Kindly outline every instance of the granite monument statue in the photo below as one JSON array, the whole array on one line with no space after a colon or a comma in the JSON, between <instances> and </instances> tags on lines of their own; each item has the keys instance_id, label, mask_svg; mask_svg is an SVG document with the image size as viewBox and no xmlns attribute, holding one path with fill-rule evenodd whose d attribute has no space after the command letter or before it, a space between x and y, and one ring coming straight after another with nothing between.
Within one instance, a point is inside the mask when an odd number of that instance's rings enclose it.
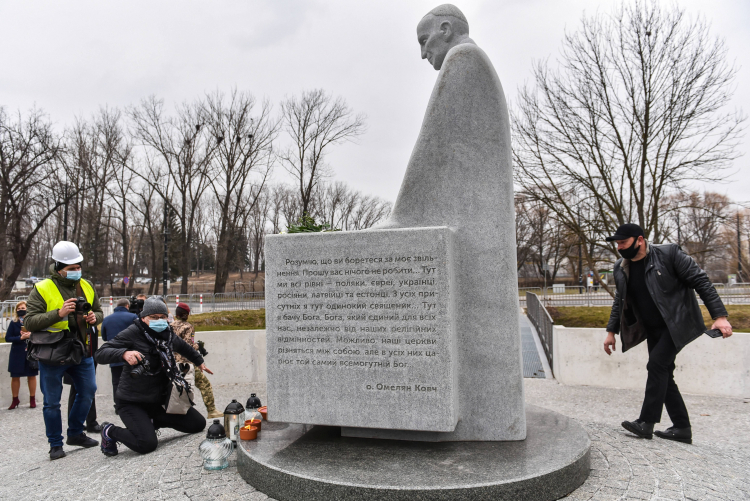
<instances>
[{"instance_id":1,"label":"granite monument statue","mask_svg":"<svg viewBox=\"0 0 750 501\"><path fill-rule=\"evenodd\" d=\"M432 501L485 499L547 501L562 498L582 484L590 472L590 439L580 423L548 410L524 405L515 250L515 236L509 119L502 87L488 56L469 38L469 22L456 6L440 5L421 19L417 31L422 56L439 72L392 214L385 224L367 231L269 236L266 242L268 420L256 442L238 444L238 471L253 487L279 500L361 499L399 501Z\"/></svg>"},{"instance_id":2,"label":"granite monument statue","mask_svg":"<svg viewBox=\"0 0 750 501\"><path fill-rule=\"evenodd\" d=\"M386 223L370 231L270 236L266 244L268 322L268 400L274 419L289 422L341 426L344 436L426 441L495 441L524 440L526 433L519 326L509 117L501 84L490 60L469 36L469 22L455 5L440 5L421 19L416 32L422 55L439 73L393 212Z\"/></svg>"}]
</instances>

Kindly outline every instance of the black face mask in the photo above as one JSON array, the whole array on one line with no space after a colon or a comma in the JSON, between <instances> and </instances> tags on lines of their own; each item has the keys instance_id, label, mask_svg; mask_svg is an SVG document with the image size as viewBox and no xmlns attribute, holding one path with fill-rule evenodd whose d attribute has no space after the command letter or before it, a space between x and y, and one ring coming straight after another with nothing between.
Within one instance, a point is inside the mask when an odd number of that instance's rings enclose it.
<instances>
[{"instance_id":1,"label":"black face mask","mask_svg":"<svg viewBox=\"0 0 750 501\"><path fill-rule=\"evenodd\" d=\"M639 246L637 246L638 240L639 239L635 239L633 243L629 248L623 249L618 249L619 254L626 259L633 259L637 254L639 250Z\"/></svg>"},{"instance_id":2,"label":"black face mask","mask_svg":"<svg viewBox=\"0 0 750 501\"><path fill-rule=\"evenodd\" d=\"M21 318L25 316L27 312L27 310L17 310L17 312L16 312L18 317Z\"/></svg>"}]
</instances>

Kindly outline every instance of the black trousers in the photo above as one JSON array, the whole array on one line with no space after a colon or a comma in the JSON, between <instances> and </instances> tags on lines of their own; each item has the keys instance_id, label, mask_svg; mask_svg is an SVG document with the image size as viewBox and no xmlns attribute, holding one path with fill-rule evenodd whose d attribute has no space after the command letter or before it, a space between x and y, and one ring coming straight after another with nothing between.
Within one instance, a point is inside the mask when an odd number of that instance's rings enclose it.
<instances>
[{"instance_id":1,"label":"black trousers","mask_svg":"<svg viewBox=\"0 0 750 501\"><path fill-rule=\"evenodd\" d=\"M116 393L123 370L125 366L110 366L112 383L113 391L113 400Z\"/></svg>"},{"instance_id":2,"label":"black trousers","mask_svg":"<svg viewBox=\"0 0 750 501\"><path fill-rule=\"evenodd\" d=\"M171 428L184 433L198 433L205 429L206 419L194 408L190 408L185 415L167 414L160 404L137 403L131 402L121 402L116 405L120 417L125 427L112 426L108 433L109 437L123 444L137 453L144 454L152 452L157 448L158 442L155 429L164 428Z\"/></svg>"},{"instance_id":3,"label":"black trousers","mask_svg":"<svg viewBox=\"0 0 750 501\"><path fill-rule=\"evenodd\" d=\"M86 418L86 427L92 427L98 424L97 421L97 413L96 409L95 398L92 403ZM72 407L73 403L75 400L77 393L74 385L70 384L70 390L68 404L68 415L69 417Z\"/></svg>"},{"instance_id":4,"label":"black trousers","mask_svg":"<svg viewBox=\"0 0 750 501\"><path fill-rule=\"evenodd\" d=\"M647 365L648 375L644 399L640 416L641 420L648 423L660 423L662 411L665 406L673 425L678 428L685 428L690 426L688 411L674 379L675 361L678 351L668 330L664 328L648 332L647 342L649 355L649 360Z\"/></svg>"}]
</instances>

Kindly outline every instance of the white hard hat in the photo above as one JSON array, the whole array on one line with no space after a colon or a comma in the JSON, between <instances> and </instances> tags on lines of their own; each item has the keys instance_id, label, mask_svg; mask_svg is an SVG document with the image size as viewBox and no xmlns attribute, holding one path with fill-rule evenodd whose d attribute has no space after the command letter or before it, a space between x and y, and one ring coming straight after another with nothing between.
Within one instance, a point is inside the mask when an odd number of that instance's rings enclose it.
<instances>
[{"instance_id":1,"label":"white hard hat","mask_svg":"<svg viewBox=\"0 0 750 501\"><path fill-rule=\"evenodd\" d=\"M83 257L80 252L78 247L74 243L66 241L60 241L53 247L52 258L54 261L66 264L76 264L83 261Z\"/></svg>"}]
</instances>

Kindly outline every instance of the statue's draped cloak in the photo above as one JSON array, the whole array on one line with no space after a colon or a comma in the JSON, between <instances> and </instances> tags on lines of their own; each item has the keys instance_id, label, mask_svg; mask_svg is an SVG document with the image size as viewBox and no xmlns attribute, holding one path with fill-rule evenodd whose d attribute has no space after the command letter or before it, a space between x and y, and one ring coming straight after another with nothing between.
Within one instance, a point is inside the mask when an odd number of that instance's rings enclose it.
<instances>
[{"instance_id":1,"label":"statue's draped cloak","mask_svg":"<svg viewBox=\"0 0 750 501\"><path fill-rule=\"evenodd\" d=\"M445 434L444 440L517 440L525 438L526 431L519 327L510 125L506 102L500 81L487 55L472 42L454 46L446 56L429 101L420 133L409 162L401 188L390 218L381 228L448 226L455 230L456 324L459 373L458 377L459 423L455 432Z\"/></svg>"}]
</instances>

